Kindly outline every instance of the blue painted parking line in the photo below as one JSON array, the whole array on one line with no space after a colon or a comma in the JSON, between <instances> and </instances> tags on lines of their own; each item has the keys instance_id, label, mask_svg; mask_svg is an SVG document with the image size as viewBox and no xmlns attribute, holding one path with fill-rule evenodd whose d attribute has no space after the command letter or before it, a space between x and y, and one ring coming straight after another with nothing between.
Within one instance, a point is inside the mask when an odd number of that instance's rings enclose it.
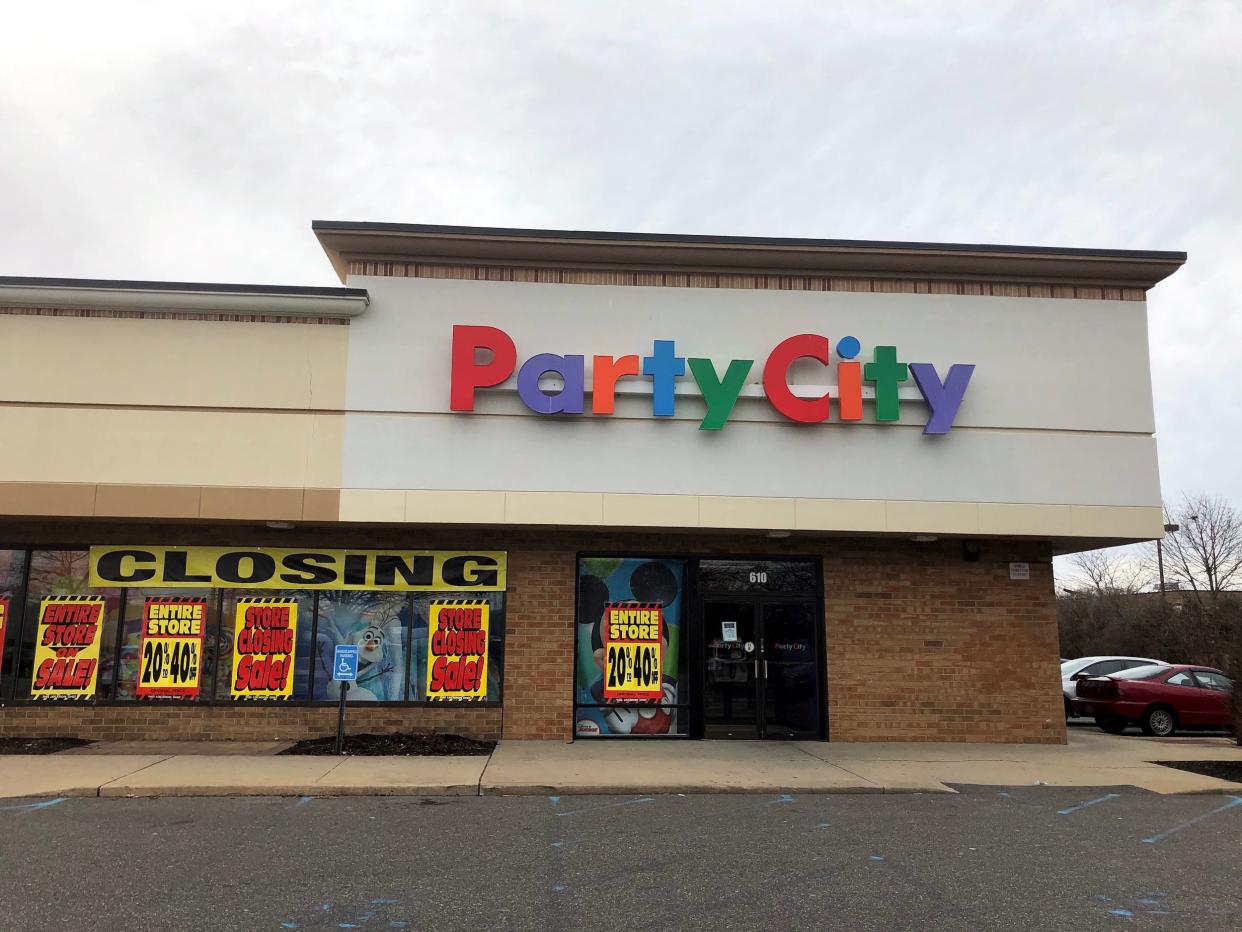
<instances>
[{"instance_id":1,"label":"blue painted parking line","mask_svg":"<svg viewBox=\"0 0 1242 932\"><path fill-rule=\"evenodd\" d=\"M647 796L641 798L614 803L577 810L557 812L556 816L568 816L618 807L653 802L655 797Z\"/></svg>"},{"instance_id":2,"label":"blue painted parking line","mask_svg":"<svg viewBox=\"0 0 1242 932\"><path fill-rule=\"evenodd\" d=\"M1214 815L1242 806L1242 797L1230 797L1232 801L1157 835L1142 839L1144 843L1156 844L1173 835Z\"/></svg>"},{"instance_id":3,"label":"blue painted parking line","mask_svg":"<svg viewBox=\"0 0 1242 932\"><path fill-rule=\"evenodd\" d=\"M67 801L68 797L60 797L36 803L0 807L0 811L14 811L24 813L32 812L52 807Z\"/></svg>"},{"instance_id":4,"label":"blue painted parking line","mask_svg":"<svg viewBox=\"0 0 1242 932\"><path fill-rule=\"evenodd\" d=\"M1109 793L1104 796L1078 804L1073 806L1058 810L1058 814L1063 815L1067 815L1116 798L1120 798L1120 794L1114 793Z\"/></svg>"}]
</instances>

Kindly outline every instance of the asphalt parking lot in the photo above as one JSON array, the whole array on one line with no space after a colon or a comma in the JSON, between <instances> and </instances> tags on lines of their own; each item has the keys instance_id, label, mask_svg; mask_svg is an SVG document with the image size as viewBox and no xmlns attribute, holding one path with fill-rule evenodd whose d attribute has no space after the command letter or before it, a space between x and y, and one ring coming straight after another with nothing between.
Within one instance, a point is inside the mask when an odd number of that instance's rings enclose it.
<instances>
[{"instance_id":1,"label":"asphalt parking lot","mask_svg":"<svg viewBox=\"0 0 1242 932\"><path fill-rule=\"evenodd\" d=\"M1109 929L1129 926L1242 930L1242 798L1223 796L1157 796L1133 789L972 788L957 796L715 796L382 798L240 798L5 800L0 815L6 855L0 890L6 928L28 930L269 930L688 929Z\"/></svg>"}]
</instances>

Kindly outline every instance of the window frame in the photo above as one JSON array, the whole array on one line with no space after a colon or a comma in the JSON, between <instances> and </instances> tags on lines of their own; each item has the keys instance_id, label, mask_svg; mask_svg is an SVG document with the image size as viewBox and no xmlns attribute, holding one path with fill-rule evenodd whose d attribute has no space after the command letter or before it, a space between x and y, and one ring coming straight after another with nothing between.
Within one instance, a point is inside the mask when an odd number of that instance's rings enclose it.
<instances>
[{"instance_id":1,"label":"window frame","mask_svg":"<svg viewBox=\"0 0 1242 932\"><path fill-rule=\"evenodd\" d=\"M1201 688L1207 689L1214 692L1227 693L1231 692L1234 687L1233 682L1224 674L1218 671L1212 670L1204 670L1194 669L1191 672ZM1205 678L1209 676L1216 677L1222 680L1228 685L1223 687L1212 685L1204 685L1210 681Z\"/></svg>"},{"instance_id":2,"label":"window frame","mask_svg":"<svg viewBox=\"0 0 1242 932\"><path fill-rule=\"evenodd\" d=\"M1171 686L1181 688L1199 688L1197 679L1192 670L1186 669L1172 671L1162 682L1162 685ZM1174 683L1173 679L1179 676L1184 676L1189 679L1190 683Z\"/></svg>"}]
</instances>

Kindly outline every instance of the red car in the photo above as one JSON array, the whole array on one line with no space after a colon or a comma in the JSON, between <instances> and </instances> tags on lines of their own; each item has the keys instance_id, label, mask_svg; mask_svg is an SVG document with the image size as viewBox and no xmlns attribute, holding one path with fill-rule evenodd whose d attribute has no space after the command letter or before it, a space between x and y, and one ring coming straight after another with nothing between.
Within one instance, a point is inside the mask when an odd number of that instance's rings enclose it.
<instances>
[{"instance_id":1,"label":"red car","mask_svg":"<svg viewBox=\"0 0 1242 932\"><path fill-rule=\"evenodd\" d=\"M1180 727L1229 727L1231 720L1230 702L1233 688L1233 682L1219 670L1191 665L1167 665L1162 664L1136 667L1109 675L1083 678L1077 681L1075 708L1087 715L1093 715L1101 730L1120 735L1130 724L1138 724L1147 736L1170 736Z\"/></svg>"}]
</instances>

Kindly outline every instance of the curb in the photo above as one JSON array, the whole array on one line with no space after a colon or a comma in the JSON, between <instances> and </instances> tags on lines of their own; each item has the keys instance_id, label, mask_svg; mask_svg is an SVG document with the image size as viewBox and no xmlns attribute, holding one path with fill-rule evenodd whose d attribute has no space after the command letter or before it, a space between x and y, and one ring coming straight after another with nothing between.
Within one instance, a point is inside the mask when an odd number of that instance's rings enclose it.
<instances>
[{"instance_id":1,"label":"curb","mask_svg":"<svg viewBox=\"0 0 1242 932\"><path fill-rule=\"evenodd\" d=\"M306 797L321 798L344 797L408 797L427 796L450 797L474 797L480 795L476 784L458 785L410 786L328 786L318 785L257 787L253 786L205 786L149 787L105 786L91 794L106 798L245 797Z\"/></svg>"},{"instance_id":2,"label":"curb","mask_svg":"<svg viewBox=\"0 0 1242 932\"><path fill-rule=\"evenodd\" d=\"M707 784L691 784L654 786L576 785L555 786L516 784L487 784L480 787L479 796L604 795L778 795L782 794L849 795L899 795L924 794L957 795L957 791L938 783L919 786L849 785L845 786L727 786Z\"/></svg>"}]
</instances>

